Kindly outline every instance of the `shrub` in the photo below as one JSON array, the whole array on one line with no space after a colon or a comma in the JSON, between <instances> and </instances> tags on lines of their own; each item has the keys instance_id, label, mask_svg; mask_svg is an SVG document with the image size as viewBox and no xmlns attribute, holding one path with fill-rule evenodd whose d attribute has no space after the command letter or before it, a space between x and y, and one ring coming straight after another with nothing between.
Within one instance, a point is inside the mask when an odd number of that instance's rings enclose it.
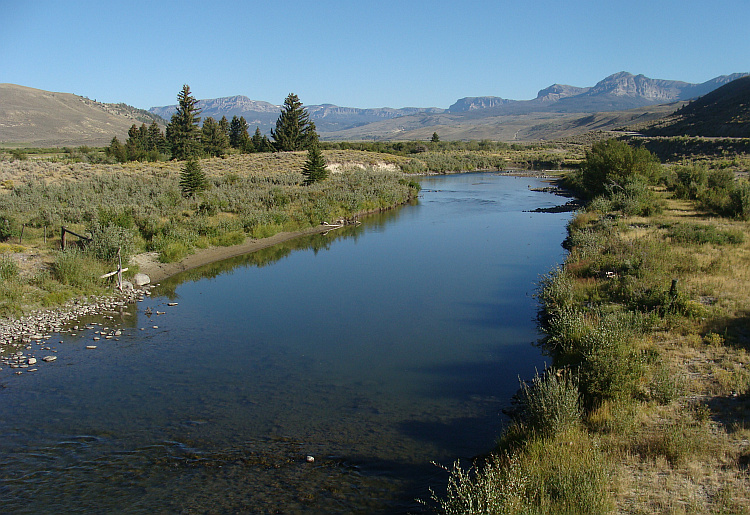
<instances>
[{"instance_id":1,"label":"shrub","mask_svg":"<svg viewBox=\"0 0 750 515\"><path fill-rule=\"evenodd\" d=\"M80 288L89 288L100 285L101 281L100 277L104 272L102 265L92 256L73 248L57 252L52 268L53 275L60 283Z\"/></svg>"},{"instance_id":2,"label":"shrub","mask_svg":"<svg viewBox=\"0 0 750 515\"><path fill-rule=\"evenodd\" d=\"M634 180L640 180L646 183L655 183L660 173L660 164L657 158L647 150L643 148L633 148L626 143L615 139L597 142L587 153L581 167L580 186L584 195L591 198L605 193L608 186L615 184L622 187L627 183Z\"/></svg>"},{"instance_id":3,"label":"shrub","mask_svg":"<svg viewBox=\"0 0 750 515\"><path fill-rule=\"evenodd\" d=\"M541 377L537 371L530 385L524 381L521 385L521 391L519 396L520 406L520 416L523 422L531 433L547 437L553 436L579 424L581 417L581 409L580 396L576 382L569 372L565 370L553 370L549 369Z\"/></svg>"},{"instance_id":4,"label":"shrub","mask_svg":"<svg viewBox=\"0 0 750 515\"><path fill-rule=\"evenodd\" d=\"M18 265L14 259L10 256L6 254L0 254L0 279L4 281L10 281L18 277L19 271Z\"/></svg>"},{"instance_id":5,"label":"shrub","mask_svg":"<svg viewBox=\"0 0 750 515\"><path fill-rule=\"evenodd\" d=\"M15 233L16 227L16 223L14 219L8 215L0 215L0 242L6 241L12 237Z\"/></svg>"},{"instance_id":6,"label":"shrub","mask_svg":"<svg viewBox=\"0 0 750 515\"><path fill-rule=\"evenodd\" d=\"M113 263L117 261L118 248L123 262L127 263L131 256L135 253L136 247L135 241L136 235L134 229L128 229L115 225L103 226L97 223L92 226L90 230L92 241L88 243L87 247L98 259Z\"/></svg>"},{"instance_id":7,"label":"shrub","mask_svg":"<svg viewBox=\"0 0 750 515\"><path fill-rule=\"evenodd\" d=\"M669 228L667 235L674 241L684 243L705 244L709 243L717 245L736 244L740 244L744 242L744 234L738 230L719 230L713 225L683 224L678 224Z\"/></svg>"}]
</instances>

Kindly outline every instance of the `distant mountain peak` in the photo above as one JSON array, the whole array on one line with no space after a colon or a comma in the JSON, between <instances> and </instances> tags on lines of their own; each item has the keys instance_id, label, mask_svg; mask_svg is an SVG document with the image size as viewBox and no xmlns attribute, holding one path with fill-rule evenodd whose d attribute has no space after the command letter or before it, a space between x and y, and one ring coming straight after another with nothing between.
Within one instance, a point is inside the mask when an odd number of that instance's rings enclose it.
<instances>
[{"instance_id":1,"label":"distant mountain peak","mask_svg":"<svg viewBox=\"0 0 750 515\"><path fill-rule=\"evenodd\" d=\"M537 96L537 100L545 102L552 102L557 101L563 98L579 95L586 92L591 88L584 88L567 85L555 84L539 91Z\"/></svg>"},{"instance_id":2,"label":"distant mountain peak","mask_svg":"<svg viewBox=\"0 0 750 515\"><path fill-rule=\"evenodd\" d=\"M459 100L449 107L448 112L462 112L496 107L514 102L516 101L493 96L482 96L480 97L465 97Z\"/></svg>"}]
</instances>

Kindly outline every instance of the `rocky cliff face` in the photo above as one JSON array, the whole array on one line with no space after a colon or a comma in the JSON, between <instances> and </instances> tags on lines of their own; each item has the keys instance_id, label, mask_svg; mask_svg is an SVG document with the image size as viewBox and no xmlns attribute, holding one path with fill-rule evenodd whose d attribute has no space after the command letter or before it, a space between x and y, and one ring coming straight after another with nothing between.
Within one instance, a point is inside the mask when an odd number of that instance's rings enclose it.
<instances>
[{"instance_id":1,"label":"rocky cliff face","mask_svg":"<svg viewBox=\"0 0 750 515\"><path fill-rule=\"evenodd\" d=\"M448 111L452 113L471 111L481 109L493 108L515 102L517 101L491 96L484 96L480 97L466 97L459 100L449 107Z\"/></svg>"},{"instance_id":2,"label":"rocky cliff face","mask_svg":"<svg viewBox=\"0 0 750 515\"><path fill-rule=\"evenodd\" d=\"M543 102L554 102L564 98L570 97L582 94L588 91L591 88L582 88L573 86L557 84L553 84L553 85L539 91L536 99Z\"/></svg>"}]
</instances>

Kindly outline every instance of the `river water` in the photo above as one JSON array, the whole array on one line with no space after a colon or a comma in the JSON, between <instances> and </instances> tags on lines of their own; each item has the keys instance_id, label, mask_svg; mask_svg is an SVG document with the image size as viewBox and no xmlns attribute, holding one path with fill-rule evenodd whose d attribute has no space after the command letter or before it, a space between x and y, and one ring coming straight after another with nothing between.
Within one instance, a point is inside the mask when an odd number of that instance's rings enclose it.
<instances>
[{"instance_id":1,"label":"river water","mask_svg":"<svg viewBox=\"0 0 750 515\"><path fill-rule=\"evenodd\" d=\"M58 359L17 376L7 369L0 372L0 512L185 513L403 513L423 510L415 498L428 499L430 486L443 492L448 474L430 462L447 465L489 450L505 422L501 412L518 386L518 377L529 378L545 361L535 343L538 338L533 293L540 275L562 260L567 214L533 213L527 211L562 204L565 199L531 189L546 185L542 180L484 173L423 178L419 202L364 219L363 224L305 238L175 276L154 289L152 297L123 313L77 320L78 330L55 335L43 344L50 351L32 350L39 357L54 351ZM122 333L113 339L92 340L117 329Z\"/></svg>"}]
</instances>

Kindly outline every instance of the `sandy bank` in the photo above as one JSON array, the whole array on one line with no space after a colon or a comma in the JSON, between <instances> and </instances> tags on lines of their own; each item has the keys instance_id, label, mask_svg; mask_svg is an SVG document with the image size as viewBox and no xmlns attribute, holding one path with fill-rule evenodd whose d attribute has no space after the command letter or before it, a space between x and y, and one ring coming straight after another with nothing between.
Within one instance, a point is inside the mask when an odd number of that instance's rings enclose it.
<instances>
[{"instance_id":1,"label":"sandy bank","mask_svg":"<svg viewBox=\"0 0 750 515\"><path fill-rule=\"evenodd\" d=\"M131 261L138 265L141 273L148 275L153 283L161 281L175 274L207 264L256 251L302 236L320 233L331 230L330 226L321 225L303 230L291 232L283 232L267 238L257 239L249 239L238 245L227 247L213 247L206 249L199 249L179 262L169 263L162 263L158 261L158 256L156 252L145 253L132 257Z\"/></svg>"}]
</instances>

